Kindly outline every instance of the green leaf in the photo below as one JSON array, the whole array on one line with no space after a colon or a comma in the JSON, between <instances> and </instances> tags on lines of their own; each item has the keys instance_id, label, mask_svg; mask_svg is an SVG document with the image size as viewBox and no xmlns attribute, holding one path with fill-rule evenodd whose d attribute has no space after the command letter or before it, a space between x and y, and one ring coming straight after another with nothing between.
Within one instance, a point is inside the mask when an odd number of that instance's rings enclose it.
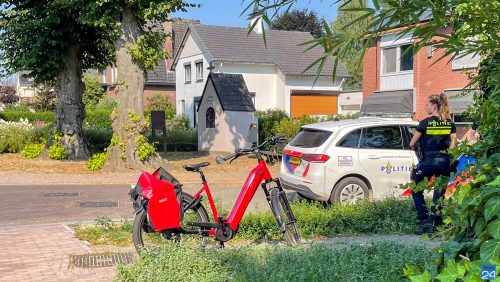
<instances>
[{"instance_id":1,"label":"green leaf","mask_svg":"<svg viewBox=\"0 0 500 282\"><path fill-rule=\"evenodd\" d=\"M497 175L497 176L494 181L491 182L486 185L494 186L499 187L500 187L500 175Z\"/></svg>"},{"instance_id":2,"label":"green leaf","mask_svg":"<svg viewBox=\"0 0 500 282\"><path fill-rule=\"evenodd\" d=\"M458 204L461 204L466 196L468 195L471 190L471 186L470 185L466 185L459 188L459 189L457 198Z\"/></svg>"},{"instance_id":3,"label":"green leaf","mask_svg":"<svg viewBox=\"0 0 500 282\"><path fill-rule=\"evenodd\" d=\"M486 175L483 174L481 175L477 178L472 181L472 183L476 184L479 183L485 182L487 178Z\"/></svg>"},{"instance_id":4,"label":"green leaf","mask_svg":"<svg viewBox=\"0 0 500 282\"><path fill-rule=\"evenodd\" d=\"M500 219L496 219L496 220L489 224L488 223L487 229L490 235L494 238L500 240Z\"/></svg>"},{"instance_id":5,"label":"green leaf","mask_svg":"<svg viewBox=\"0 0 500 282\"><path fill-rule=\"evenodd\" d=\"M484 216L486 221L488 221L495 216L497 216L497 218L500 214L500 196L496 196L489 199L485 205L484 210Z\"/></svg>"},{"instance_id":6,"label":"green leaf","mask_svg":"<svg viewBox=\"0 0 500 282\"><path fill-rule=\"evenodd\" d=\"M447 261L446 266L436 277L439 280L443 282L453 282L457 280L461 275L460 276L461 271L459 271L459 267L456 263L454 259ZM463 271L464 273L465 269L462 265ZM463 277L463 272L462 275Z\"/></svg>"},{"instance_id":7,"label":"green leaf","mask_svg":"<svg viewBox=\"0 0 500 282\"><path fill-rule=\"evenodd\" d=\"M430 282L431 280L431 274L426 270L425 272L417 275L411 276L409 277L410 281L415 282Z\"/></svg>"},{"instance_id":8,"label":"green leaf","mask_svg":"<svg viewBox=\"0 0 500 282\"><path fill-rule=\"evenodd\" d=\"M468 263L466 261L465 265L466 264L467 275L464 277L464 281L479 282L485 280L481 280L479 275L480 273L480 269L481 261L479 260L475 260Z\"/></svg>"},{"instance_id":9,"label":"green leaf","mask_svg":"<svg viewBox=\"0 0 500 282\"><path fill-rule=\"evenodd\" d=\"M496 239L492 239L485 242L481 245L480 250L480 256L483 263L487 263L492 259L500 257L500 240Z\"/></svg>"}]
</instances>

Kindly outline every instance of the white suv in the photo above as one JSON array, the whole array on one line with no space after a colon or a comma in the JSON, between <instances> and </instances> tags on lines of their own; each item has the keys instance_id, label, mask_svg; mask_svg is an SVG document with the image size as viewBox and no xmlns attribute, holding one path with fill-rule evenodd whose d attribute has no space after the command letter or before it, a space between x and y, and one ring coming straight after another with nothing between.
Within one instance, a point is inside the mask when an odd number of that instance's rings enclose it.
<instances>
[{"instance_id":1,"label":"white suv","mask_svg":"<svg viewBox=\"0 0 500 282\"><path fill-rule=\"evenodd\" d=\"M286 189L296 191L303 197L315 200L332 202L353 203L360 199L381 198L390 195L398 195L402 192L397 188L399 184L408 182L413 164L418 163L416 153L409 147L412 131L418 124L410 119L362 118L354 120L348 120L324 122L303 126L299 132L284 149L280 175L282 186Z\"/></svg>"}]
</instances>

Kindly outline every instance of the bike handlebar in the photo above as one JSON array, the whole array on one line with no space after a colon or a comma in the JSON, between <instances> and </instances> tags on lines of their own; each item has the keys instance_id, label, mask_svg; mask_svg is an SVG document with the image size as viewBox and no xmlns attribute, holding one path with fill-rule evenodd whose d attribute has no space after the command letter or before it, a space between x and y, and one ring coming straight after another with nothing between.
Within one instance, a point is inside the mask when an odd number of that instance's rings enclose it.
<instances>
[{"instance_id":1,"label":"bike handlebar","mask_svg":"<svg viewBox=\"0 0 500 282\"><path fill-rule=\"evenodd\" d=\"M243 155L249 154L251 153L255 153L260 149L266 145L268 144L273 145L274 145L287 140L281 135L279 136L275 136L268 139L259 145L253 146L249 149L243 149L239 148L235 150L235 152L229 155L224 157L218 156L216 157L216 161L219 165L220 164L225 161L229 160L233 160Z\"/></svg>"}]
</instances>

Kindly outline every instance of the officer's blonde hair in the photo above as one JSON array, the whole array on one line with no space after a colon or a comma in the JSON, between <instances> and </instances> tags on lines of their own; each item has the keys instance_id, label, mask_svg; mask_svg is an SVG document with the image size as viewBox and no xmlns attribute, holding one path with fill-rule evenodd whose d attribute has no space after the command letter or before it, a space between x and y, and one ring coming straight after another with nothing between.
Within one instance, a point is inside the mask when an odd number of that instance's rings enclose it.
<instances>
[{"instance_id":1,"label":"officer's blonde hair","mask_svg":"<svg viewBox=\"0 0 500 282\"><path fill-rule=\"evenodd\" d=\"M449 104L448 99L444 93L442 93L438 95L433 95L429 96L429 102L435 105L436 105L438 111L440 115L440 120L445 121L450 118L449 108Z\"/></svg>"}]
</instances>

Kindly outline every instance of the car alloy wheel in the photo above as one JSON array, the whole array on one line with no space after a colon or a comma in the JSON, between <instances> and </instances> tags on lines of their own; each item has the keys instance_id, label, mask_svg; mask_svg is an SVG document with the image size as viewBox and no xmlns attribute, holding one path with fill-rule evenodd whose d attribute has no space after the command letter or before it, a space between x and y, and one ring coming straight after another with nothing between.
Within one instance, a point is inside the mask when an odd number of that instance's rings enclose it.
<instances>
[{"instance_id":1,"label":"car alloy wheel","mask_svg":"<svg viewBox=\"0 0 500 282\"><path fill-rule=\"evenodd\" d=\"M365 197L365 193L361 186L357 184L352 183L347 185L341 190L340 197L340 202L342 203L349 204L353 204L360 200L363 200Z\"/></svg>"}]
</instances>

